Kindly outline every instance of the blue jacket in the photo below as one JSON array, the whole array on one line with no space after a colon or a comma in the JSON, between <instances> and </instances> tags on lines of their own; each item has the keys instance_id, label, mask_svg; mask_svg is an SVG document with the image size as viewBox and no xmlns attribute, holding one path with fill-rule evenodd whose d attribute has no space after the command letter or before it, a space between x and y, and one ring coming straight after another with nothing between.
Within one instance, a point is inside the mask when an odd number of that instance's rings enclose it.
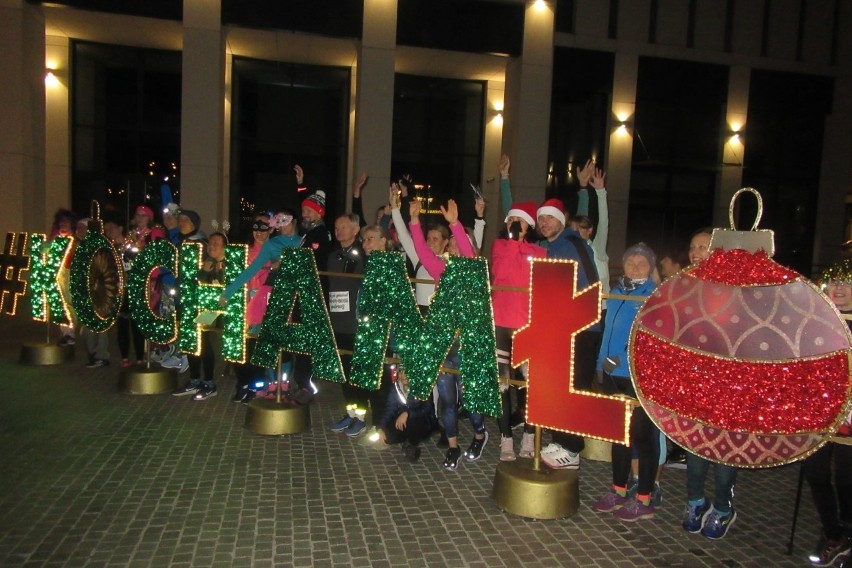
<instances>
[{"instance_id":1,"label":"blue jacket","mask_svg":"<svg viewBox=\"0 0 852 568\"><path fill-rule=\"evenodd\" d=\"M628 354L628 343L631 329L637 314L644 302L640 301L614 299L608 299L605 323L596 369L601 372L603 362L608 356L618 359L619 365L608 374L613 376L624 377L630 377ZM634 296L640 297L649 296L657 286L650 277L647 281L632 291L626 292L620 283L612 288L611 294Z\"/></svg>"},{"instance_id":2,"label":"blue jacket","mask_svg":"<svg viewBox=\"0 0 852 568\"><path fill-rule=\"evenodd\" d=\"M594 263L594 253L590 245L582 238L578 232L566 227L553 241L543 244L547 249L547 258L554 258L568 259L576 261L579 266L577 281L578 291L588 287L591 283L598 282L599 278ZM582 246L586 250L590 263L591 274L587 272L586 268L578 251L577 246Z\"/></svg>"}]
</instances>

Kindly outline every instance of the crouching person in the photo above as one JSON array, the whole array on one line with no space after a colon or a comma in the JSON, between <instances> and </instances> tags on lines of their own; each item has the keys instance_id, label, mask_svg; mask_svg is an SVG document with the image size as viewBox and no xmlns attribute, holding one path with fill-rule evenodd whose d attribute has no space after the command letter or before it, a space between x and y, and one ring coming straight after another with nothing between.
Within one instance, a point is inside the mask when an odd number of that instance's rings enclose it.
<instances>
[{"instance_id":1,"label":"crouching person","mask_svg":"<svg viewBox=\"0 0 852 568\"><path fill-rule=\"evenodd\" d=\"M431 399L426 401L419 400L410 395L408 381L403 371L399 371L397 378L390 392L384 413L377 423L379 443L390 445L401 443L403 452L407 460L413 463L419 460L421 453L420 442L430 436L438 427L434 406Z\"/></svg>"}]
</instances>

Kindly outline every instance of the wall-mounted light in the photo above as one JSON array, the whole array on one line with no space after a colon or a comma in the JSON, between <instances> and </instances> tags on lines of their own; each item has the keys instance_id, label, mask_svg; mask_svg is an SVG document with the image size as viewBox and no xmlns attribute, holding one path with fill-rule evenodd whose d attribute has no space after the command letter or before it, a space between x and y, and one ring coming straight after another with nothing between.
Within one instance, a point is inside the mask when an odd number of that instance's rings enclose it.
<instances>
[{"instance_id":1,"label":"wall-mounted light","mask_svg":"<svg viewBox=\"0 0 852 568\"><path fill-rule=\"evenodd\" d=\"M52 88L57 86L61 83L58 78L54 69L48 68L45 73L45 87Z\"/></svg>"},{"instance_id":2,"label":"wall-mounted light","mask_svg":"<svg viewBox=\"0 0 852 568\"><path fill-rule=\"evenodd\" d=\"M614 133L615 134L622 137L630 136L631 122L632 112L625 109L614 111L616 122Z\"/></svg>"},{"instance_id":3,"label":"wall-mounted light","mask_svg":"<svg viewBox=\"0 0 852 568\"><path fill-rule=\"evenodd\" d=\"M501 101L494 101L491 106L488 113L490 117L490 122L497 126L503 126L503 119L504 101L500 100Z\"/></svg>"},{"instance_id":4,"label":"wall-mounted light","mask_svg":"<svg viewBox=\"0 0 852 568\"><path fill-rule=\"evenodd\" d=\"M728 133L728 141L732 143L742 143L743 125L741 122L729 122L730 129Z\"/></svg>"}]
</instances>

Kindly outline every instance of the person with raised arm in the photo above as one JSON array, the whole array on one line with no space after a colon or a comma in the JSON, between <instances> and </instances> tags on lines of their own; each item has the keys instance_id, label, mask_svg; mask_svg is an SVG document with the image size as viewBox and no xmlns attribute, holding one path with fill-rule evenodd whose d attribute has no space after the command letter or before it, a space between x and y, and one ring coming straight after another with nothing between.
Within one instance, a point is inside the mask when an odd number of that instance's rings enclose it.
<instances>
[{"instance_id":1,"label":"person with raised arm","mask_svg":"<svg viewBox=\"0 0 852 568\"><path fill-rule=\"evenodd\" d=\"M449 448L442 466L446 469L453 470L457 468L462 454L458 444L458 412L461 389L461 379L459 374L446 372L438 375L437 387L442 409L442 421ZM410 201L409 210L411 220L409 226L412 241L420 262L434 280L440 280L446 267L446 261L442 256L447 239L439 236L434 228L429 230L429 241L424 237L419 218L421 206L417 199ZM474 257L475 253L464 229L458 219L458 210L456 202L450 198L446 207L441 206L441 211L457 242L461 256ZM469 417L474 430L474 438L464 455L467 460L474 461L479 459L488 438L483 415L470 412ZM444 368L459 369L458 343L455 343L443 364Z\"/></svg>"}]
</instances>

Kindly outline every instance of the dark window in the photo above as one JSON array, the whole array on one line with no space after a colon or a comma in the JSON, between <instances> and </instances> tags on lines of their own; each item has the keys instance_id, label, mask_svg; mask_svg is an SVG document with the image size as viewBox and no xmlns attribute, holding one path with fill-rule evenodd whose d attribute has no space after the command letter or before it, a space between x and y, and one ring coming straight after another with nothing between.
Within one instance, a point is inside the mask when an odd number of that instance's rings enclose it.
<instances>
[{"instance_id":1,"label":"dark window","mask_svg":"<svg viewBox=\"0 0 852 568\"><path fill-rule=\"evenodd\" d=\"M73 42L72 47L72 207L80 214L88 214L91 200L98 200L104 212L125 221L131 210L141 203L148 203L156 211L162 208L160 188L165 182L179 201L181 77L181 53L81 42Z\"/></svg>"},{"instance_id":2,"label":"dark window","mask_svg":"<svg viewBox=\"0 0 852 568\"><path fill-rule=\"evenodd\" d=\"M131 2L127 2L112 0L52 0L45 2L38 0L28 0L34 4L47 4L67 6L84 10L154 18L181 21L183 13L183 0L150 0Z\"/></svg>"},{"instance_id":3,"label":"dark window","mask_svg":"<svg viewBox=\"0 0 852 568\"><path fill-rule=\"evenodd\" d=\"M344 68L279 63L241 58L233 58L233 76L230 191L231 222L239 227L236 234L242 234L255 212L290 207L298 213L304 194L297 192L293 168L297 163L305 170L305 183L310 191L321 189L327 194L327 219L347 209L345 198L350 79L350 69Z\"/></svg>"},{"instance_id":4,"label":"dark window","mask_svg":"<svg viewBox=\"0 0 852 568\"><path fill-rule=\"evenodd\" d=\"M399 0L397 22L397 44L402 45L467 52L501 54L518 56L522 54L524 22L524 4L490 2L471 0Z\"/></svg>"},{"instance_id":5,"label":"dark window","mask_svg":"<svg viewBox=\"0 0 852 568\"><path fill-rule=\"evenodd\" d=\"M572 214L576 212L577 186L575 176L576 169L592 157L601 162L606 153L607 135L606 131L611 105L614 58L613 53L608 53L556 47L554 55L551 118L549 146L548 185L547 191L548 197L557 197L563 200Z\"/></svg>"},{"instance_id":6,"label":"dark window","mask_svg":"<svg viewBox=\"0 0 852 568\"><path fill-rule=\"evenodd\" d=\"M633 135L633 149L627 238L629 244L642 240L656 247L686 242L693 231L711 224L717 179L721 166L721 131L727 98L728 70L722 66L653 58L640 58Z\"/></svg>"},{"instance_id":7,"label":"dark window","mask_svg":"<svg viewBox=\"0 0 852 568\"><path fill-rule=\"evenodd\" d=\"M335 37L360 38L362 33L363 13L363 0L222 0L222 25L233 24L253 28L288 30Z\"/></svg>"},{"instance_id":8,"label":"dark window","mask_svg":"<svg viewBox=\"0 0 852 568\"><path fill-rule=\"evenodd\" d=\"M485 102L485 82L444 79L397 74L395 81L392 158L392 176L412 175L417 186L422 186L416 193L428 201L434 220L439 204L452 197L458 202L462 219L466 224L472 224L474 198L470 183L478 184L481 177L482 138Z\"/></svg>"},{"instance_id":9,"label":"dark window","mask_svg":"<svg viewBox=\"0 0 852 568\"><path fill-rule=\"evenodd\" d=\"M811 268L818 191L825 117L831 113L833 86L832 78L759 70L751 73L749 99L748 120L743 133L745 151L743 184L757 189L763 197L764 210L760 227L775 230L776 260L807 275ZM739 209L738 226L751 226L756 213L752 199L743 199L743 205Z\"/></svg>"},{"instance_id":10,"label":"dark window","mask_svg":"<svg viewBox=\"0 0 852 568\"><path fill-rule=\"evenodd\" d=\"M575 4L574 0L556 0L555 27L555 31L560 32L572 34L575 33Z\"/></svg>"}]
</instances>

